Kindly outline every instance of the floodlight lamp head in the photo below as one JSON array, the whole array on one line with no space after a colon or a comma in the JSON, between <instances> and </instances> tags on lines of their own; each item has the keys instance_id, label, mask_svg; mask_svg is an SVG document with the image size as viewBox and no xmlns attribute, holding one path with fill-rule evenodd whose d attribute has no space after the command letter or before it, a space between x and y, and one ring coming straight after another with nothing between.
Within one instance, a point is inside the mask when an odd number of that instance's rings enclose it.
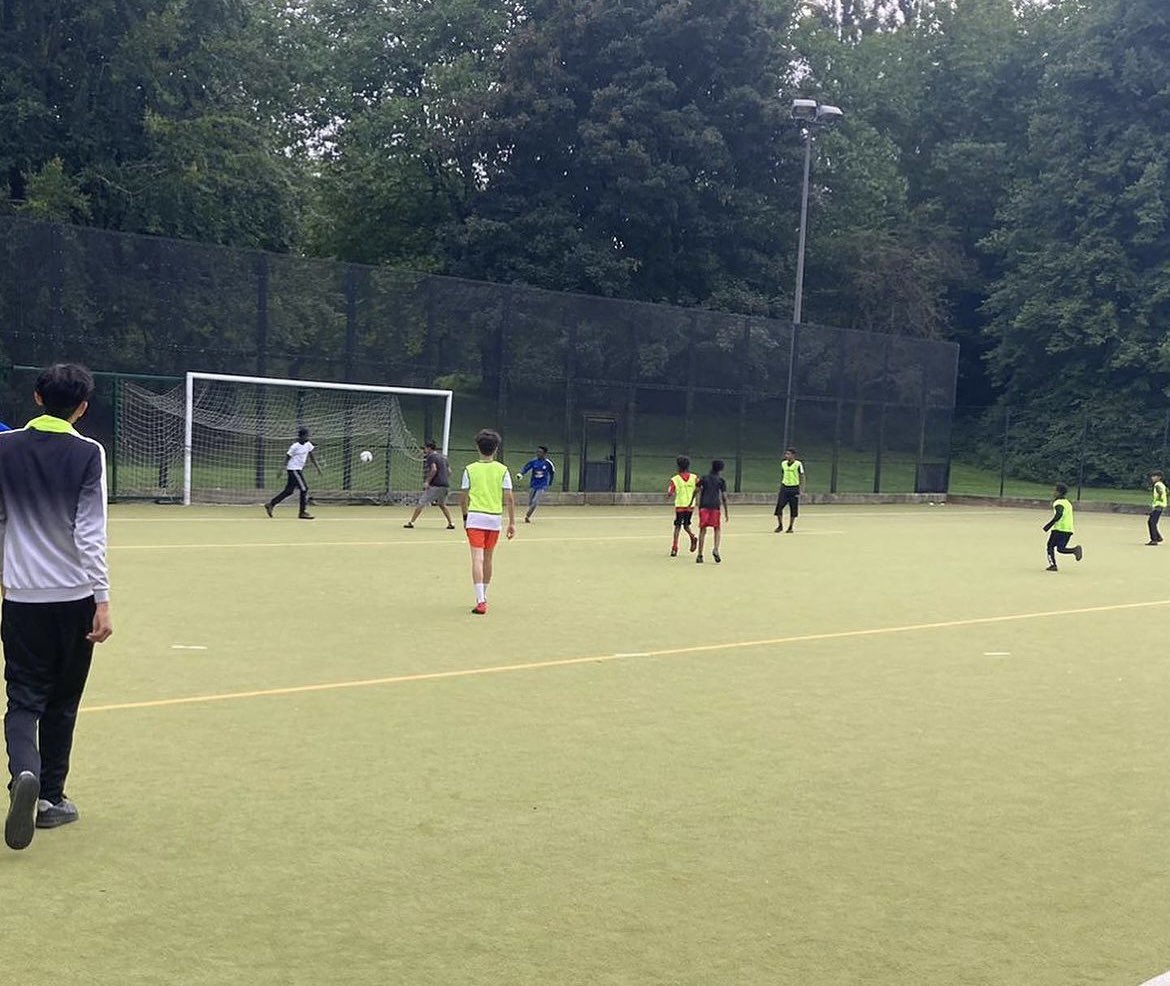
<instances>
[{"instance_id":1,"label":"floodlight lamp head","mask_svg":"<svg viewBox=\"0 0 1170 986\"><path fill-rule=\"evenodd\" d=\"M791 114L793 118L799 121L812 121L816 119L818 114L818 106L815 100L807 99L794 99L792 102Z\"/></svg>"},{"instance_id":2,"label":"floodlight lamp head","mask_svg":"<svg viewBox=\"0 0 1170 986\"><path fill-rule=\"evenodd\" d=\"M816 107L815 116L816 122L823 124L834 124L840 122L844 115L842 110L835 106L822 104Z\"/></svg>"}]
</instances>

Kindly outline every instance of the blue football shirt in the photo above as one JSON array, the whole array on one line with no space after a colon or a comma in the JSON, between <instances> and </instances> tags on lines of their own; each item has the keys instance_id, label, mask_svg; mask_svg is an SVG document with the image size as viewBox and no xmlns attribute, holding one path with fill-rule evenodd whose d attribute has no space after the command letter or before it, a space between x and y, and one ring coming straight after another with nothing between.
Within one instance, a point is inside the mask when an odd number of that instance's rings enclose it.
<instances>
[{"instance_id":1,"label":"blue football shirt","mask_svg":"<svg viewBox=\"0 0 1170 986\"><path fill-rule=\"evenodd\" d=\"M530 485L531 489L544 489L551 485L555 472L555 468L550 460L535 458L524 464L520 474L527 474L531 472Z\"/></svg>"}]
</instances>

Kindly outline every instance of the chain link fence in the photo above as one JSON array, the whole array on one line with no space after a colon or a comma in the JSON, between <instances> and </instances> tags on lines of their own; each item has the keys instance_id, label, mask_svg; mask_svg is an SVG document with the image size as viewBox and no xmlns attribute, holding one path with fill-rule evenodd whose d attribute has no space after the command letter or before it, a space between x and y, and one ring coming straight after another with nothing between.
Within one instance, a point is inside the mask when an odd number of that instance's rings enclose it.
<instances>
[{"instance_id":1,"label":"chain link fence","mask_svg":"<svg viewBox=\"0 0 1170 986\"><path fill-rule=\"evenodd\" d=\"M561 490L652 491L664 488L678 455L686 453L701 470L710 458L723 458L735 491L772 492L785 444L795 445L807 467L810 491L939 492L948 486L958 347L950 344L696 309L686 309L249 251L4 217L0 219L0 322L7 375L0 389L0 417L27 418L33 372L17 369L69 358L104 372L86 428L114 448L119 374L150 377L141 385L165 389L188 370L455 390L452 460L471 455L472 437L480 427L496 427L504 437L507 460L527 458L538 443L549 446ZM435 433L435 420L413 422L425 438Z\"/></svg>"}]
</instances>

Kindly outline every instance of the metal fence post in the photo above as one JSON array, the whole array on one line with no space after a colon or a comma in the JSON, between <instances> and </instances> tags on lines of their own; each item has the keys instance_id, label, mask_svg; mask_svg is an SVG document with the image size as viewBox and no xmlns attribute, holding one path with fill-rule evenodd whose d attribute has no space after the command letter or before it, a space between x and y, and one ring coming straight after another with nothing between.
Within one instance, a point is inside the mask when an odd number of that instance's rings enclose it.
<instances>
[{"instance_id":1,"label":"metal fence post","mask_svg":"<svg viewBox=\"0 0 1170 986\"><path fill-rule=\"evenodd\" d=\"M792 443L791 433L793 429L795 372L798 358L798 350L801 325L793 323L790 339L790 348L785 401L785 413L783 427L783 448L787 449Z\"/></svg>"},{"instance_id":2,"label":"metal fence post","mask_svg":"<svg viewBox=\"0 0 1170 986\"><path fill-rule=\"evenodd\" d=\"M115 373L111 379L113 388L112 409L112 446L110 458L110 496L116 499L119 491L118 475L121 422L121 377Z\"/></svg>"},{"instance_id":3,"label":"metal fence post","mask_svg":"<svg viewBox=\"0 0 1170 986\"><path fill-rule=\"evenodd\" d=\"M563 319L567 320L567 337L564 356L565 398L564 405L563 455L561 481L562 491L567 493L570 489L571 454L573 439L575 387L574 383L577 343L577 318L570 312L567 302L563 312Z\"/></svg>"},{"instance_id":4,"label":"metal fence post","mask_svg":"<svg viewBox=\"0 0 1170 986\"><path fill-rule=\"evenodd\" d=\"M346 301L346 324L343 368L344 382L354 382L358 328L358 299L357 270L353 264L346 264L344 282ZM354 424L352 407L346 406L342 447L342 489L349 491L352 487L352 436Z\"/></svg>"},{"instance_id":5,"label":"metal fence post","mask_svg":"<svg viewBox=\"0 0 1170 986\"><path fill-rule=\"evenodd\" d=\"M741 339L740 370L740 394L738 416L734 492L738 493L742 491L743 466L748 397L748 358L750 350L750 317L744 315Z\"/></svg>"},{"instance_id":6,"label":"metal fence post","mask_svg":"<svg viewBox=\"0 0 1170 986\"><path fill-rule=\"evenodd\" d=\"M1011 406L1004 407L1004 424L1001 449L1001 457L999 499L1003 501L1005 494L1007 464L1009 451Z\"/></svg>"},{"instance_id":7,"label":"metal fence post","mask_svg":"<svg viewBox=\"0 0 1170 986\"><path fill-rule=\"evenodd\" d=\"M268 302L269 298L269 258L267 253L260 251L257 256L256 272L257 278L256 315L256 375L265 376L267 372L267 365L269 326ZM258 490L266 487L265 454L265 447L262 427L258 422L255 440L255 483ZM261 422L265 419L266 407L266 398L264 388L258 388L256 395L258 410L257 421Z\"/></svg>"},{"instance_id":8,"label":"metal fence post","mask_svg":"<svg viewBox=\"0 0 1170 986\"><path fill-rule=\"evenodd\" d=\"M639 375L639 361L637 327L635 322L631 320L630 324L629 339L630 351L626 414L625 442L624 490L627 494L631 491L635 416L637 412L637 383Z\"/></svg>"},{"instance_id":9,"label":"metal fence post","mask_svg":"<svg viewBox=\"0 0 1170 986\"><path fill-rule=\"evenodd\" d=\"M698 316L693 314L690 320L691 329L688 347L687 379L685 397L683 452L689 456L692 452L692 425L695 390L695 379L697 352Z\"/></svg>"},{"instance_id":10,"label":"metal fence post","mask_svg":"<svg viewBox=\"0 0 1170 986\"><path fill-rule=\"evenodd\" d=\"M1089 431L1089 413L1087 409L1084 413L1084 417L1080 448L1078 468L1077 491L1077 500L1080 501L1082 493L1084 478L1084 471Z\"/></svg>"}]
</instances>

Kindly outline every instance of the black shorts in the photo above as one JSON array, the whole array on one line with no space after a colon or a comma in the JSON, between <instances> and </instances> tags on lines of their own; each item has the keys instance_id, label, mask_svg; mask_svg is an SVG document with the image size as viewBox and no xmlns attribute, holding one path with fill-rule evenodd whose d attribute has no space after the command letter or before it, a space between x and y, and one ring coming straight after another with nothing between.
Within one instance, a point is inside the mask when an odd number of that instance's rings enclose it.
<instances>
[{"instance_id":1,"label":"black shorts","mask_svg":"<svg viewBox=\"0 0 1170 986\"><path fill-rule=\"evenodd\" d=\"M674 522L674 527L679 528L686 526L690 526L693 515L693 508L686 510L676 510Z\"/></svg>"}]
</instances>

